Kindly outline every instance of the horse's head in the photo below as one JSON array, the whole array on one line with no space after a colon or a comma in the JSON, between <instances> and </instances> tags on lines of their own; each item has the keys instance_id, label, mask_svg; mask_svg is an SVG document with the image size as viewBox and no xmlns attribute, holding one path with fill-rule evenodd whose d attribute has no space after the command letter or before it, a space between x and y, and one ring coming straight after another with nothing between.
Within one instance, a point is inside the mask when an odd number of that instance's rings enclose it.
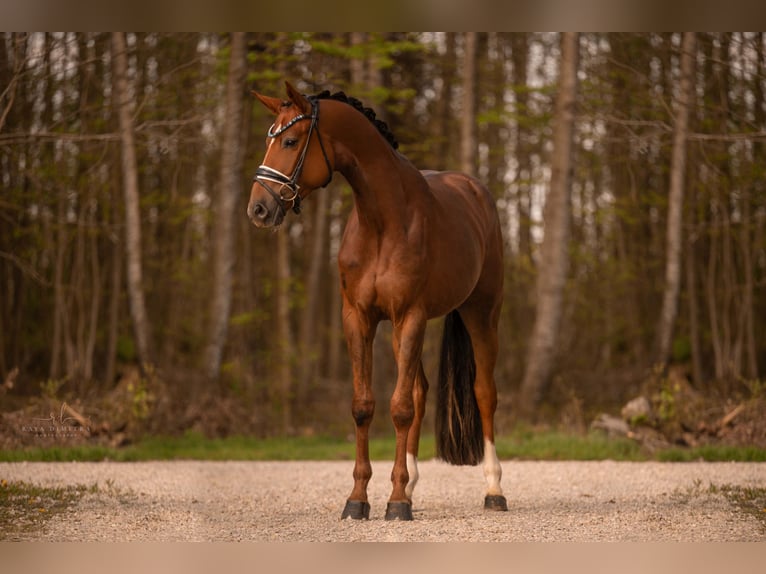
<instances>
[{"instance_id":1,"label":"horse's head","mask_svg":"<svg viewBox=\"0 0 766 574\"><path fill-rule=\"evenodd\" d=\"M323 143L319 130L319 104L317 100L307 98L298 92L290 83L286 82L288 100L283 100L252 93L277 117L267 133L266 152L263 162L256 172L251 190L247 213L252 222L259 227L280 226L289 208L299 213L301 199L317 188L327 185L332 178L333 166L331 159L332 150Z\"/></svg>"}]
</instances>

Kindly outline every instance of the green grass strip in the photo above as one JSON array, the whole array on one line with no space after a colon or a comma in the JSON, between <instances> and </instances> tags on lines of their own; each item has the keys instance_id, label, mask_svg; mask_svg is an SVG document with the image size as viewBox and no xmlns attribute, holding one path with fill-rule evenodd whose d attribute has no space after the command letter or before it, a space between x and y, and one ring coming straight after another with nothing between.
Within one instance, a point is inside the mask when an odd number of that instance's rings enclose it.
<instances>
[{"instance_id":1,"label":"green grass strip","mask_svg":"<svg viewBox=\"0 0 766 574\"><path fill-rule=\"evenodd\" d=\"M301 460L352 460L354 456L354 442L348 439L322 436L278 438L232 437L217 439L208 439L198 434L189 433L181 437L148 437L132 445L120 448L93 446L34 448L0 451L0 461L8 462L29 461L91 461L206 460L273 460L278 461ZM753 447L707 446L691 449L673 448L659 451L650 455L635 442L627 439L609 439L600 433L577 435L554 431L517 430L509 435L498 438L496 446L499 458L506 460L602 460L635 461L650 460L684 462L693 461L733 461L766 462L766 450ZM393 460L395 446L393 437L370 439L370 455L373 460ZM421 439L420 460L427 460L435 456L434 437L426 435Z\"/></svg>"}]
</instances>

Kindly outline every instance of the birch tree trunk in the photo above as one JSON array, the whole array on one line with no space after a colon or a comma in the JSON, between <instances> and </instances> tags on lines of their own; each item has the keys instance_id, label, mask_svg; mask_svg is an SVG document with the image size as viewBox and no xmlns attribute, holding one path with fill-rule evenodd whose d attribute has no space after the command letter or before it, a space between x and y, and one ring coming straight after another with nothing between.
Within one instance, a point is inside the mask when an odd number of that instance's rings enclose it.
<instances>
[{"instance_id":1,"label":"birch tree trunk","mask_svg":"<svg viewBox=\"0 0 766 574\"><path fill-rule=\"evenodd\" d=\"M141 226L139 204L138 172L133 129L133 107L128 89L127 72L128 65L127 60L125 34L121 32L112 32L112 53L114 77L114 96L118 114L121 154L122 183L125 208L125 216L127 283L131 315L139 364L143 367L154 362L150 348L150 327L144 297L142 273L141 242Z\"/></svg>"},{"instance_id":2,"label":"birch tree trunk","mask_svg":"<svg viewBox=\"0 0 766 574\"><path fill-rule=\"evenodd\" d=\"M214 200L212 283L212 293L210 303L209 335L205 359L205 370L208 380L215 381L219 377L223 351L227 338L231 302L232 272L235 261L235 236L237 227L234 220L235 211L242 188L241 176L244 150L241 141L241 129L244 107L244 88L246 77L246 33L234 31L231 35L230 61L226 91L226 108L221 157L218 193Z\"/></svg>"},{"instance_id":3,"label":"birch tree trunk","mask_svg":"<svg viewBox=\"0 0 766 574\"><path fill-rule=\"evenodd\" d=\"M694 91L694 73L696 33L686 32L683 36L681 51L681 70L679 95L674 122L668 209L666 249L665 282L663 300L657 332L657 348L655 362L664 365L671 357L673 332L678 312L678 302L681 284L682 218L687 142L690 109Z\"/></svg>"},{"instance_id":4,"label":"birch tree trunk","mask_svg":"<svg viewBox=\"0 0 766 574\"><path fill-rule=\"evenodd\" d=\"M577 33L563 33L561 39L561 62L558 93L555 106L550 190L547 196L544 213L545 232L541 252L536 290L537 294L537 312L528 354L526 368L521 388L520 407L522 416L530 417L539 403L548 385L555 355L555 349L562 312L563 295L569 261L568 244L570 234L572 145L577 83L578 47L579 39Z\"/></svg>"}]
</instances>

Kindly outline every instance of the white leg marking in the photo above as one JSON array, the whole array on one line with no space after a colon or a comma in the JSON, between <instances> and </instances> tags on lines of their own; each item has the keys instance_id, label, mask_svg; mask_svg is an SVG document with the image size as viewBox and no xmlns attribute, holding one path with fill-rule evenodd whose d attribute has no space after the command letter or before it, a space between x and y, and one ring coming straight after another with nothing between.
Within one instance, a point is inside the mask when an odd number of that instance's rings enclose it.
<instances>
[{"instance_id":1,"label":"white leg marking","mask_svg":"<svg viewBox=\"0 0 766 574\"><path fill-rule=\"evenodd\" d=\"M406 461L409 478L408 483L405 488L405 494L411 500L414 489L419 477L417 462L417 457L409 452L406 455Z\"/></svg>"},{"instance_id":2,"label":"white leg marking","mask_svg":"<svg viewBox=\"0 0 766 574\"><path fill-rule=\"evenodd\" d=\"M502 474L502 470L496 453L495 444L485 438L484 459L482 465L485 478L488 484L487 495L502 495L502 489L500 485Z\"/></svg>"}]
</instances>

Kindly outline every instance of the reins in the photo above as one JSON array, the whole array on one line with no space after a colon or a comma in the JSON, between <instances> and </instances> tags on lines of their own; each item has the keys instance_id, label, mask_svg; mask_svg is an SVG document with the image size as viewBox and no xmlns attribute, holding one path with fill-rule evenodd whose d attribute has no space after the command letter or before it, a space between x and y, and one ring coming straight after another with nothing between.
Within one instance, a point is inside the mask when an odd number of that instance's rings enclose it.
<instances>
[{"instance_id":1,"label":"reins","mask_svg":"<svg viewBox=\"0 0 766 574\"><path fill-rule=\"evenodd\" d=\"M276 169L263 164L257 168L254 181L260 185L274 198L283 214L290 208L298 215L301 210L300 204L302 199L298 182L303 170L305 160L310 144L312 134L317 126L319 118L319 108L318 101L313 98L309 98L312 108L311 115L301 114L295 117L276 131L272 131L275 125L270 126L266 137L276 138L298 122L304 120L311 120L305 144L290 177ZM333 174L333 169L324 147L320 132L316 129L317 136L328 171L328 177L326 181L321 187L327 186L331 181ZM275 192L265 181L280 184L279 192ZM282 196L282 190L286 186L293 194L288 197Z\"/></svg>"}]
</instances>

